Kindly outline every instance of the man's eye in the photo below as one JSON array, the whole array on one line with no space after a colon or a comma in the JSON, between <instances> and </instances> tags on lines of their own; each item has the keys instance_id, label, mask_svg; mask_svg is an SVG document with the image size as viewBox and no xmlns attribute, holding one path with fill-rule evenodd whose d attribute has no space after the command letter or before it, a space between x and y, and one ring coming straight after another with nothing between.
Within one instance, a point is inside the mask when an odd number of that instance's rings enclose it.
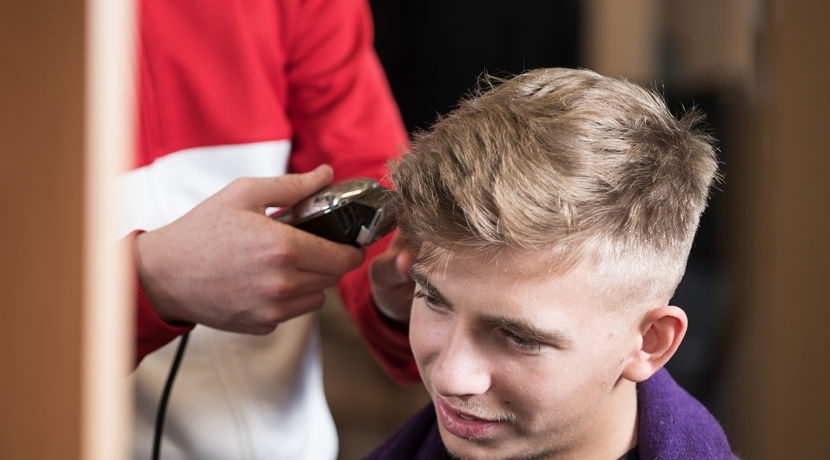
<instances>
[{"instance_id":1,"label":"man's eye","mask_svg":"<svg viewBox=\"0 0 830 460\"><path fill-rule=\"evenodd\" d=\"M415 298L423 299L429 306L438 306L439 302L436 298L428 294L421 290L417 290L414 295Z\"/></svg>"},{"instance_id":2,"label":"man's eye","mask_svg":"<svg viewBox=\"0 0 830 460\"><path fill-rule=\"evenodd\" d=\"M539 352L541 348L542 344L535 340L524 337L504 328L502 332L507 339L513 343L516 347L522 351L527 352Z\"/></svg>"}]
</instances>

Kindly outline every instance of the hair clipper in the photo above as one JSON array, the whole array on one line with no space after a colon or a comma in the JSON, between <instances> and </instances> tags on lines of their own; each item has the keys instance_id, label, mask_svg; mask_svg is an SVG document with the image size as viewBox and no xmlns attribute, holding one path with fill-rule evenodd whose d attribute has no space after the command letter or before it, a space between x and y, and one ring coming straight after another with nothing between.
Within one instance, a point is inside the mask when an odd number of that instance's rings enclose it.
<instances>
[{"instance_id":1,"label":"hair clipper","mask_svg":"<svg viewBox=\"0 0 830 460\"><path fill-rule=\"evenodd\" d=\"M394 229L396 225L396 215L399 197L396 192L380 185L375 180L366 178L354 178L335 185L330 185L277 214L274 219L282 223L294 226L300 229L335 242L360 246L367 246L377 241Z\"/></svg>"}]
</instances>

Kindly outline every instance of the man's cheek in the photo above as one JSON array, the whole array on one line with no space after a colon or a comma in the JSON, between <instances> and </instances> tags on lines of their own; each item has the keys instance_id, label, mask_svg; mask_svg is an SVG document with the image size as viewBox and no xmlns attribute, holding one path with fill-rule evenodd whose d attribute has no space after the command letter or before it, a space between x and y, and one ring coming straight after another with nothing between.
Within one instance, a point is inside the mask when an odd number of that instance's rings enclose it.
<instances>
[{"instance_id":1,"label":"man's cheek","mask_svg":"<svg viewBox=\"0 0 830 460\"><path fill-rule=\"evenodd\" d=\"M423 306L417 305L417 300L413 305L410 320L410 328L409 332L410 340L410 345L420 368L423 356L427 353L426 351L429 347L429 341L426 335L428 335L428 328L424 321L422 310Z\"/></svg>"},{"instance_id":2,"label":"man's cheek","mask_svg":"<svg viewBox=\"0 0 830 460\"><path fill-rule=\"evenodd\" d=\"M410 344L417 364L423 376L426 369L437 357L441 350L443 339L447 334L447 324L441 321L436 320L435 315L427 311L425 306L415 304L413 308L410 321Z\"/></svg>"}]
</instances>

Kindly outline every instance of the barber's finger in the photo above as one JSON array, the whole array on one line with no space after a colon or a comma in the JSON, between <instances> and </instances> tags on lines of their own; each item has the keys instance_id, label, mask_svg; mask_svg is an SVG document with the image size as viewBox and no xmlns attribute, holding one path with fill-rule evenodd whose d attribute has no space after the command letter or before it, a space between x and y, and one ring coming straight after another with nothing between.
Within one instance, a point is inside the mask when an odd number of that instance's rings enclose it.
<instances>
[{"instance_id":1,"label":"barber's finger","mask_svg":"<svg viewBox=\"0 0 830 460\"><path fill-rule=\"evenodd\" d=\"M270 207L283 207L290 206L311 195L331 183L333 176L332 168L327 165L322 165L307 173L299 174L287 174L279 177L257 178L245 178L236 180L231 186L245 207L252 209L264 209Z\"/></svg>"},{"instance_id":2,"label":"barber's finger","mask_svg":"<svg viewBox=\"0 0 830 460\"><path fill-rule=\"evenodd\" d=\"M365 249L349 245L336 243L300 230L294 237L292 242L295 248L301 256L297 258L296 267L302 270L328 274L341 275L360 266L365 258Z\"/></svg>"},{"instance_id":3,"label":"barber's finger","mask_svg":"<svg viewBox=\"0 0 830 460\"><path fill-rule=\"evenodd\" d=\"M324 291L318 291L311 293L296 297L289 300L281 301L273 307L274 316L267 323L275 325L301 315L318 310L322 307L325 301L326 295Z\"/></svg>"},{"instance_id":4,"label":"barber's finger","mask_svg":"<svg viewBox=\"0 0 830 460\"><path fill-rule=\"evenodd\" d=\"M401 276L402 281L412 281L409 273L415 258L413 254L406 250L402 250L397 256L395 260L398 274Z\"/></svg>"},{"instance_id":5,"label":"barber's finger","mask_svg":"<svg viewBox=\"0 0 830 460\"><path fill-rule=\"evenodd\" d=\"M390 245L390 249L376 257L371 261L370 270L372 280L377 283L388 286L402 284L410 281L409 272L414 258L412 254L407 251L400 248L394 248L395 244L394 240Z\"/></svg>"},{"instance_id":6,"label":"barber's finger","mask_svg":"<svg viewBox=\"0 0 830 460\"><path fill-rule=\"evenodd\" d=\"M271 282L267 289L271 296L275 300L282 300L289 299L320 291L332 287L342 278L338 275L321 273L302 270L294 270L288 273L283 272Z\"/></svg>"},{"instance_id":7,"label":"barber's finger","mask_svg":"<svg viewBox=\"0 0 830 460\"><path fill-rule=\"evenodd\" d=\"M387 250L393 252L397 251L401 251L405 249L405 242L403 237L401 231L396 229L391 240Z\"/></svg>"},{"instance_id":8,"label":"barber's finger","mask_svg":"<svg viewBox=\"0 0 830 460\"><path fill-rule=\"evenodd\" d=\"M396 231L385 254L391 259L388 263L390 264L394 263L396 270L389 269L391 280L396 280L402 282L406 282L411 281L409 272L414 261L414 255L406 249L404 239L400 231Z\"/></svg>"}]
</instances>

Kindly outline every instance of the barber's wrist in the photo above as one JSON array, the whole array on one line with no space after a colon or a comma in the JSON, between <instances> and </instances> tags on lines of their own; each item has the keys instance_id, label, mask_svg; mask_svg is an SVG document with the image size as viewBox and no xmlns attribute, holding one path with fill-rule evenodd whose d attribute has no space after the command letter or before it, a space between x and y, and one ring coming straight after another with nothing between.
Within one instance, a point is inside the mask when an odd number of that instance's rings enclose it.
<instances>
[{"instance_id":1,"label":"barber's wrist","mask_svg":"<svg viewBox=\"0 0 830 460\"><path fill-rule=\"evenodd\" d=\"M191 327L193 323L182 318L178 314L173 302L165 296L164 292L155 280L158 279L157 259L154 254L153 239L154 235L150 232L138 232L133 239L133 256L138 284L152 309L160 320L170 325L178 327Z\"/></svg>"}]
</instances>

